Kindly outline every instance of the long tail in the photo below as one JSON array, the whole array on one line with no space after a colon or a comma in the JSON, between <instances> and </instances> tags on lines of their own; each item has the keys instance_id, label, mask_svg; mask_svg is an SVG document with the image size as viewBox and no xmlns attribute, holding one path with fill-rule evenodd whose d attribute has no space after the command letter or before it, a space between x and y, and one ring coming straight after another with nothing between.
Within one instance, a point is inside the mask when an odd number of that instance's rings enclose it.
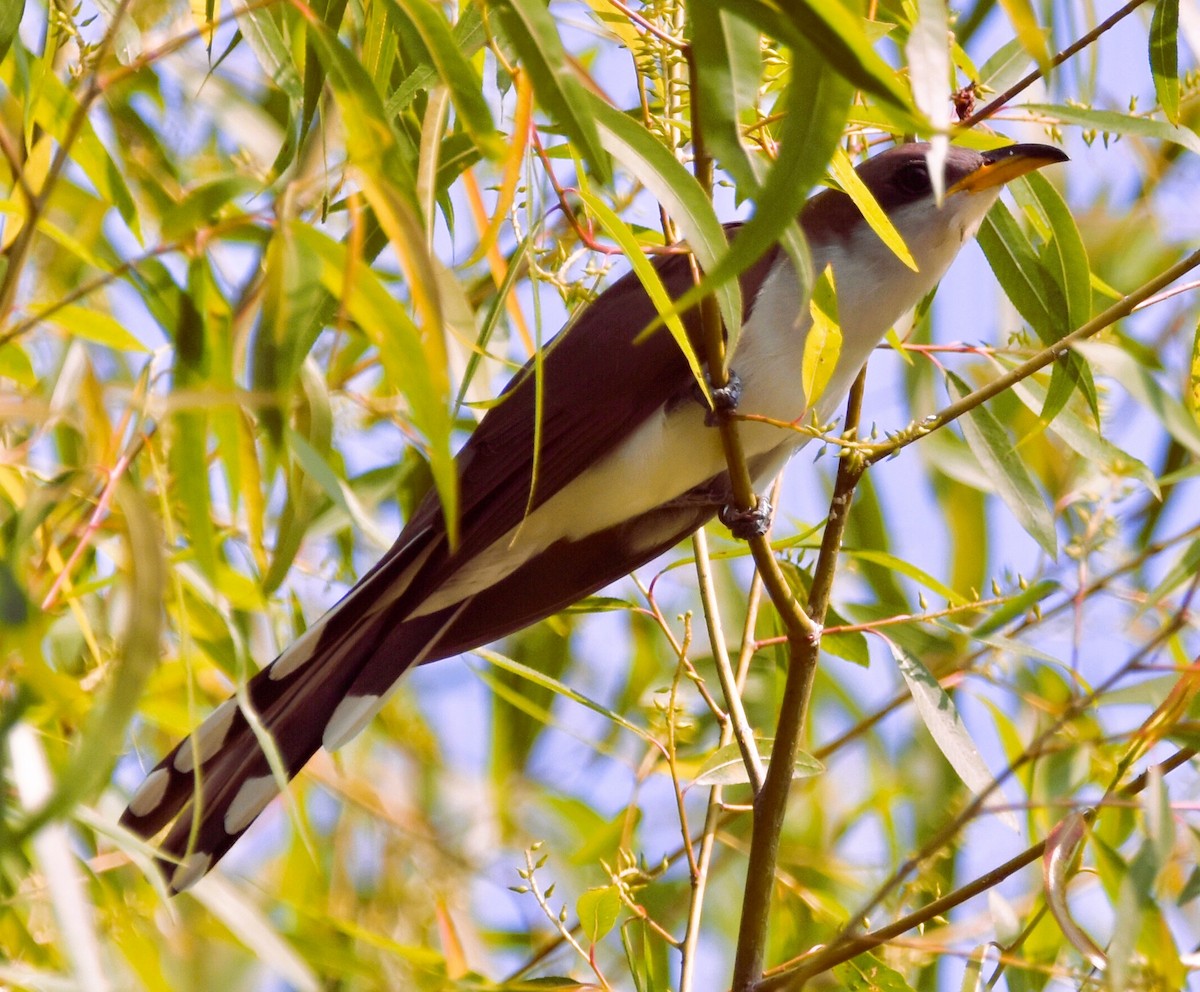
<instances>
[{"instance_id":1,"label":"long tail","mask_svg":"<svg viewBox=\"0 0 1200 992\"><path fill-rule=\"evenodd\" d=\"M295 776L325 740L333 746L349 740L384 702L375 698L372 711L349 713L344 705L349 688L369 662L386 667L393 683L413 664L423 660L424 645L436 637L437 625L420 621L398 624L381 591L393 580L394 570L384 566L367 578L267 667L248 681L245 693L225 701L149 773L130 801L120 823L147 839L171 825L160 845L160 862L173 892L184 890L205 874L228 850L278 792L280 781L266 755L273 750L287 779Z\"/></svg>"}]
</instances>

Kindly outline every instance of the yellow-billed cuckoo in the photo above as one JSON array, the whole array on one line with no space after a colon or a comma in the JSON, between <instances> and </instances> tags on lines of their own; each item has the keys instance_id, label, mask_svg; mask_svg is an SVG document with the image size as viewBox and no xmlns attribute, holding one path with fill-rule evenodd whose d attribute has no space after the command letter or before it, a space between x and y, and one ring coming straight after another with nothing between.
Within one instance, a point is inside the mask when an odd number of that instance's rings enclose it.
<instances>
[{"instance_id":1,"label":"yellow-billed cuckoo","mask_svg":"<svg viewBox=\"0 0 1200 992\"><path fill-rule=\"evenodd\" d=\"M652 560L708 521L731 501L722 444L696 394L693 376L676 342L665 332L638 337L658 313L632 273L605 290L544 352L541 376L540 458L531 499L537 390L530 366L519 372L458 454L461 511L459 546L450 549L439 500L432 494L417 508L389 551L340 602L247 684L246 696L291 777L322 745L332 751L359 733L409 666L458 654L539 621ZM843 345L830 379L810 411L801 386L802 355L812 318L788 255L777 247L741 276L745 324L731 364L740 381L739 410L780 421L829 420L866 359L892 324L934 287L995 200L1004 182L1067 157L1053 146L1020 143L984 153L952 147L945 162L945 196L939 206L932 192L926 144L908 144L885 151L857 167L859 176L898 229L919 267L914 273L875 235L845 192L828 189L809 200L799 217L817 272L833 265ZM267 757L236 699L229 699L156 766L131 799L121 822L147 838L170 826L160 848L172 890L185 889L213 866L279 791ZM739 432L756 484L767 483L803 441L800 434L761 423L741 423ZM654 263L668 291L678 299L693 283L687 256L677 253ZM705 354L694 310L684 321L698 355Z\"/></svg>"}]
</instances>

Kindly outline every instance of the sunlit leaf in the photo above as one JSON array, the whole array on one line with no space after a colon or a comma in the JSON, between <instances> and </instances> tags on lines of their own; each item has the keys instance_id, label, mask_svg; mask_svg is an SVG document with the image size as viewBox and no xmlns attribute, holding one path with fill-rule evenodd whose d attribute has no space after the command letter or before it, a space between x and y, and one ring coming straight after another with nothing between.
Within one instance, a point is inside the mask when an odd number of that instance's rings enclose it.
<instances>
[{"instance_id":1,"label":"sunlit leaf","mask_svg":"<svg viewBox=\"0 0 1200 992\"><path fill-rule=\"evenodd\" d=\"M831 165L831 171L844 192L848 194L872 229L900 260L912 271L917 271L917 264L899 232L855 171L849 157L842 149L838 148L834 153Z\"/></svg>"},{"instance_id":2,"label":"sunlit leaf","mask_svg":"<svg viewBox=\"0 0 1200 992\"><path fill-rule=\"evenodd\" d=\"M822 395L836 367L842 344L842 335L838 314L838 302L833 268L828 264L814 284L809 306L812 324L805 338L800 380L807 407L811 409Z\"/></svg>"},{"instance_id":3,"label":"sunlit leaf","mask_svg":"<svg viewBox=\"0 0 1200 992\"><path fill-rule=\"evenodd\" d=\"M656 270L643 253L641 245L629 227L599 198L581 189L580 197L597 218L600 224L620 245L644 289L686 358L698 385L703 389L707 380L680 318L672 309L671 300Z\"/></svg>"},{"instance_id":4,"label":"sunlit leaf","mask_svg":"<svg viewBox=\"0 0 1200 992\"><path fill-rule=\"evenodd\" d=\"M870 93L906 114L913 112L912 102L897 81L895 71L874 51L862 21L841 3L806 0L777 7L762 0L739 0L737 8L741 16L756 24L763 33L776 38L793 48L795 57L814 69L805 75L812 77L825 74L816 71L815 65L826 61L834 72L853 85ZM807 62L808 55L817 52L822 53L817 62Z\"/></svg>"},{"instance_id":5,"label":"sunlit leaf","mask_svg":"<svg viewBox=\"0 0 1200 992\"><path fill-rule=\"evenodd\" d=\"M576 913L584 936L589 944L596 944L608 934L615 925L620 914L622 906L620 895L615 886L610 885L602 887L589 889L578 898L576 905Z\"/></svg>"},{"instance_id":6,"label":"sunlit leaf","mask_svg":"<svg viewBox=\"0 0 1200 992\"><path fill-rule=\"evenodd\" d=\"M913 992L912 988L901 973L871 954L863 954L832 969L832 973L839 987L847 992Z\"/></svg>"},{"instance_id":7,"label":"sunlit leaf","mask_svg":"<svg viewBox=\"0 0 1200 992\"><path fill-rule=\"evenodd\" d=\"M999 606L991 610L984 619L971 631L976 637L984 637L999 630L1013 620L1022 616L1035 606L1062 588L1058 582L1051 580L1043 580L1033 584L1008 598Z\"/></svg>"}]
</instances>

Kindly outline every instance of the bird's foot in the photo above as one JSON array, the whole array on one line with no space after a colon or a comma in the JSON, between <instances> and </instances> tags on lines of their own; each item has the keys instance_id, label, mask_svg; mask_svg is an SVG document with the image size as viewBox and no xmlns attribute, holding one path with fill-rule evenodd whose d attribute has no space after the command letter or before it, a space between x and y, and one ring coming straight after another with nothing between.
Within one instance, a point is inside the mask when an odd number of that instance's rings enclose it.
<instances>
[{"instance_id":1,"label":"bird's foot","mask_svg":"<svg viewBox=\"0 0 1200 992\"><path fill-rule=\"evenodd\" d=\"M723 524L728 527L735 538L742 540L747 540L764 535L769 529L773 518L773 508L768 500L759 496L753 509L743 511L732 505L727 504L718 511L718 517Z\"/></svg>"},{"instance_id":2,"label":"bird's foot","mask_svg":"<svg viewBox=\"0 0 1200 992\"><path fill-rule=\"evenodd\" d=\"M726 385L715 388L705 373L709 383L709 392L712 398L712 408L698 385L694 387L696 398L706 409L705 422L707 426L715 426L725 417L737 409L742 394L742 381L735 371L729 370Z\"/></svg>"}]
</instances>

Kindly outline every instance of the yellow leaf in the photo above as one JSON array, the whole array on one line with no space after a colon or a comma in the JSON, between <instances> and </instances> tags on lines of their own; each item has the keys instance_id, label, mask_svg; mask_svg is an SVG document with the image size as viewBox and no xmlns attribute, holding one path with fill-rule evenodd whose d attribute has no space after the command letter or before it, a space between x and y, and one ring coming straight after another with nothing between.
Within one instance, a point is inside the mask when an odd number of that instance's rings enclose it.
<instances>
[{"instance_id":1,"label":"yellow leaf","mask_svg":"<svg viewBox=\"0 0 1200 992\"><path fill-rule=\"evenodd\" d=\"M802 363L802 384L807 406L811 409L826 387L836 366L842 343L842 336L839 323L835 283L832 267L827 266L815 283L809 305L812 318L812 325L805 341Z\"/></svg>"}]
</instances>

